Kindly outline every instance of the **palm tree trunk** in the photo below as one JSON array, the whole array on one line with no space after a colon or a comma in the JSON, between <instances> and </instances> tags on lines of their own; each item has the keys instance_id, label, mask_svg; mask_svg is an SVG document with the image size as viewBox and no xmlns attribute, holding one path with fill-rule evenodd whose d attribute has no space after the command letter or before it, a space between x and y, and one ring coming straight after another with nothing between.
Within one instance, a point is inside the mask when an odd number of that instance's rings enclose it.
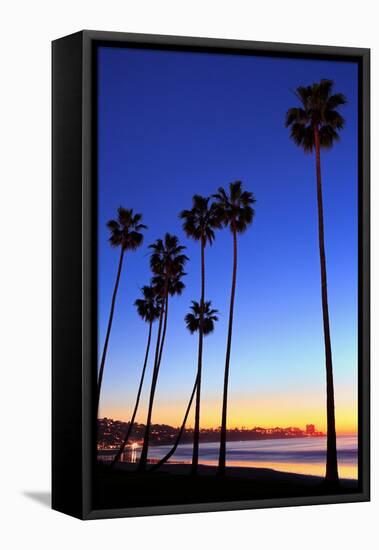
<instances>
[{"instance_id":1,"label":"palm tree trunk","mask_svg":"<svg viewBox=\"0 0 379 550\"><path fill-rule=\"evenodd\" d=\"M233 322L234 306L236 284L237 266L237 236L236 229L232 226L233 236L233 268L232 283L230 303L229 320L227 345L225 367L222 412L222 417L220 439L220 449L219 454L218 475L224 475L226 462L226 441L227 419L227 406L228 390L229 370L231 347Z\"/></svg>"},{"instance_id":2,"label":"palm tree trunk","mask_svg":"<svg viewBox=\"0 0 379 550\"><path fill-rule=\"evenodd\" d=\"M132 416L126 433L122 444L119 450L115 456L110 467L114 467L120 459L124 451L130 437L133 427L138 408L143 385L150 347L152 330L152 321L150 321L149 328L148 338L145 356L141 377L134 408Z\"/></svg>"},{"instance_id":3,"label":"palm tree trunk","mask_svg":"<svg viewBox=\"0 0 379 550\"><path fill-rule=\"evenodd\" d=\"M168 307L168 281L165 282L165 304L160 317L157 341L153 373L152 381L149 400L148 412L145 431L143 444L138 467L138 471L145 471L147 463L147 459L149 443L151 423L152 413L156 387L157 383L160 363L162 356L163 346L166 332ZM164 318L163 336L162 333L163 316Z\"/></svg>"},{"instance_id":4,"label":"palm tree trunk","mask_svg":"<svg viewBox=\"0 0 379 550\"><path fill-rule=\"evenodd\" d=\"M110 334L113 320L116 297L119 285L124 255L125 250L121 246L121 250L115 285L111 302L111 306L107 329L103 350L100 365L98 378L97 393L97 400L96 405L97 415L98 417L98 412L103 375Z\"/></svg>"},{"instance_id":5,"label":"palm tree trunk","mask_svg":"<svg viewBox=\"0 0 379 550\"><path fill-rule=\"evenodd\" d=\"M198 384L198 374L197 374L192 392L183 420L182 424L178 433L177 437L173 446L167 454L157 463L152 466L149 470L149 472L153 471L157 469L170 459L175 452L179 444L184 431L185 427L195 394Z\"/></svg>"},{"instance_id":6,"label":"palm tree trunk","mask_svg":"<svg viewBox=\"0 0 379 550\"><path fill-rule=\"evenodd\" d=\"M326 481L334 484L338 483L338 474L335 421L334 387L333 378L332 356L330 331L328 301L327 286L326 259L325 253L324 234L323 205L321 175L320 147L318 127L314 126L314 131L316 158L317 193L318 215L319 250L320 256L321 282L322 307L323 319L326 371L326 391L327 397L326 401L327 411L327 447L326 470Z\"/></svg>"},{"instance_id":7,"label":"palm tree trunk","mask_svg":"<svg viewBox=\"0 0 379 550\"><path fill-rule=\"evenodd\" d=\"M166 296L165 307L165 313L163 330L160 348L158 359L157 368L159 370L161 364L163 349L164 344L166 335L167 325L167 321L168 301L168 295Z\"/></svg>"},{"instance_id":8,"label":"palm tree trunk","mask_svg":"<svg viewBox=\"0 0 379 550\"><path fill-rule=\"evenodd\" d=\"M198 356L197 385L195 414L194 437L193 447L192 474L196 474L197 470L199 453L200 422L201 383L202 366L203 344L203 313L204 307L205 285L205 243L202 238L201 245L201 279L200 320L199 333Z\"/></svg>"}]
</instances>

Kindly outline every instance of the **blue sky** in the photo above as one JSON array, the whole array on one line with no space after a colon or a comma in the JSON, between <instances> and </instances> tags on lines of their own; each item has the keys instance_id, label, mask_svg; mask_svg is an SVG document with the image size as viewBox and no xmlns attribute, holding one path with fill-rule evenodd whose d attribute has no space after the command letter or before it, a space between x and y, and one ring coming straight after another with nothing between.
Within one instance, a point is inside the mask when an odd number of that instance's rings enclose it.
<instances>
[{"instance_id":1,"label":"blue sky","mask_svg":"<svg viewBox=\"0 0 379 550\"><path fill-rule=\"evenodd\" d=\"M315 167L314 156L306 155L290 141L284 122L285 110L297 104L294 89L326 77L335 81L335 88L346 95L349 103L342 109L347 125L333 151L322 153L325 229L332 342L335 373L337 429L348 431L356 425L357 354L357 67L355 63L101 47L98 60L99 288L99 350L103 344L119 253L108 245L107 220L114 217L119 204L141 213L148 228L143 247L125 258L104 376L101 415L128 420L139 379L148 328L137 316L133 306L141 286L150 282L148 245L168 231L177 234L188 248L186 289L182 297L172 299L166 345L157 391L154 421L179 424L193 384L196 368L197 338L188 334L183 321L191 300L200 298L200 247L185 238L177 213L190 206L193 193L209 195L238 178L256 197L256 217L248 232L239 238L239 258L230 383L230 426L279 425L299 424L312 421L324 427L325 376L319 269ZM215 333L206 339L204 352L203 425L219 425L232 264L232 242L230 232L219 231L214 246L206 250L206 296L221 313ZM146 385L138 421L144 422L147 396Z\"/></svg>"}]
</instances>

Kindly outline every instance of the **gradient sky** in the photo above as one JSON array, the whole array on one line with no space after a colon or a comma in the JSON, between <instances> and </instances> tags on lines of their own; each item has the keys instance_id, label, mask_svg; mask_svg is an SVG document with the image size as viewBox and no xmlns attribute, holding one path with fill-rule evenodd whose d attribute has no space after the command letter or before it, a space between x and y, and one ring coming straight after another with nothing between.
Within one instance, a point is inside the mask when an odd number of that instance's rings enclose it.
<instances>
[{"instance_id":1,"label":"gradient sky","mask_svg":"<svg viewBox=\"0 0 379 550\"><path fill-rule=\"evenodd\" d=\"M98 91L99 139L98 146L99 210L99 350L102 350L119 255L108 243L107 220L114 217L119 204L141 213L148 228L143 246L136 252L126 254L104 374L100 415L123 420L130 419L143 361L148 326L137 317L133 304L142 285L150 283L148 245L168 231L177 234L189 250L185 294L171 299L166 343L156 395L153 422L180 425L194 381L197 364L197 337L189 334L183 321L191 300L200 298L200 246L184 237L178 212L191 207L192 194L209 195L238 178L257 197L256 217L248 232L239 238L239 258L230 377L228 426L303 426L310 421L325 430L325 368L320 287L315 170L314 156L306 155L290 141L284 122L285 110L297 104L294 89L326 77L335 81L336 90L345 93L349 103L342 109L347 125L333 151L322 153L325 227L331 330L335 379L337 431L354 432L357 425L357 226L357 67L355 63L103 47L99 49ZM221 403L232 264L232 241L230 231L218 231L215 244L206 250L206 296L221 313L215 333L205 339L202 402L202 427L221 425ZM146 384L137 421L145 423L148 391ZM152 379L150 362L147 383Z\"/></svg>"}]
</instances>

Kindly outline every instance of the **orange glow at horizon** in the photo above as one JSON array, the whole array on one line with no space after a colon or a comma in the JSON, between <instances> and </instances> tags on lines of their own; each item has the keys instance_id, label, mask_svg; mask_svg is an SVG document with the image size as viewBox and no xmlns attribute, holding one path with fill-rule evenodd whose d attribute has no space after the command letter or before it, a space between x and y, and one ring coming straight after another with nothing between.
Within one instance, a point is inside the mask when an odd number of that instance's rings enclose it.
<instances>
[{"instance_id":1,"label":"orange glow at horizon","mask_svg":"<svg viewBox=\"0 0 379 550\"><path fill-rule=\"evenodd\" d=\"M262 397L230 399L228 407L228 429L243 428L251 429L258 426L263 428L280 427L297 427L305 430L305 424L314 424L317 430L326 432L326 413L323 396L305 395L296 397L288 395L273 397ZM358 421L357 402L348 395L336 396L336 428L338 434L356 434L358 427ZM166 397L166 400L158 400L153 411L153 423L166 424L173 426L181 425L186 404ZM219 399L209 398L203 400L201 412L201 428L218 428L221 423L221 403ZM100 406L99 417L106 417L127 422L130 418L130 408L114 402ZM146 403L142 403L136 421L145 424L147 411ZM192 428L194 424L193 411L193 405L186 426Z\"/></svg>"}]
</instances>

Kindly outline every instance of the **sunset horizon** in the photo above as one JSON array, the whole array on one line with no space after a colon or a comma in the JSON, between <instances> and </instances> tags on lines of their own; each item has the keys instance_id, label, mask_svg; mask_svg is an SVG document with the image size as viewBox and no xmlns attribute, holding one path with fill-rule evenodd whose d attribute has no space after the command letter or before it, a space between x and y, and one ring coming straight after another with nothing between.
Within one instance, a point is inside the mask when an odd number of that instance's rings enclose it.
<instances>
[{"instance_id":1,"label":"sunset horizon","mask_svg":"<svg viewBox=\"0 0 379 550\"><path fill-rule=\"evenodd\" d=\"M303 429L309 424L315 425L318 431L326 433L326 422L324 426L320 423L311 419L305 419L305 420L294 422L285 422L281 421L268 423L256 423L245 420L241 423L238 423L231 421L227 429L232 430L236 429L241 430L245 429L250 430L257 428L270 429L278 427L279 428L286 428L290 427ZM110 413L108 414L102 414L100 409L99 420L103 419L107 419L126 423L130 422L130 415L126 414L125 416ZM178 422L156 418L153 423L155 425L168 425L177 428L181 425L182 419L178 417ZM337 435L358 435L358 427L347 427L342 429L337 427ZM202 423L201 428L212 430L217 430L220 428L220 424L208 424L205 419ZM137 418L135 422L141 425L145 425L145 419L142 413L141 418ZM188 421L185 429L193 429L193 421Z\"/></svg>"},{"instance_id":2,"label":"sunset horizon","mask_svg":"<svg viewBox=\"0 0 379 550\"><path fill-rule=\"evenodd\" d=\"M227 429L231 431L236 430L242 431L243 430L252 430L258 428L266 429L267 430L277 428L283 429L288 428L296 428L303 429L310 424L315 426L317 430L326 435L326 425L323 430L322 426L311 420L307 420L300 424L291 424L275 422L271 424L256 424L247 422L244 424L239 425L233 422ZM114 422L122 422L126 424L130 422L130 415L123 417L112 415L99 415L99 421L108 419ZM358 434L358 428L352 429L337 430L337 436L354 435L354 436ZM178 429L181 423L181 419L178 423L172 422L155 420L152 425L168 425L176 429ZM220 430L220 425L209 425L204 422L201 427L201 429L208 430L212 430L216 431ZM189 422L186 426L186 430L193 430L193 423ZM145 424L142 418L140 422L137 418L134 423L144 426Z\"/></svg>"}]
</instances>

